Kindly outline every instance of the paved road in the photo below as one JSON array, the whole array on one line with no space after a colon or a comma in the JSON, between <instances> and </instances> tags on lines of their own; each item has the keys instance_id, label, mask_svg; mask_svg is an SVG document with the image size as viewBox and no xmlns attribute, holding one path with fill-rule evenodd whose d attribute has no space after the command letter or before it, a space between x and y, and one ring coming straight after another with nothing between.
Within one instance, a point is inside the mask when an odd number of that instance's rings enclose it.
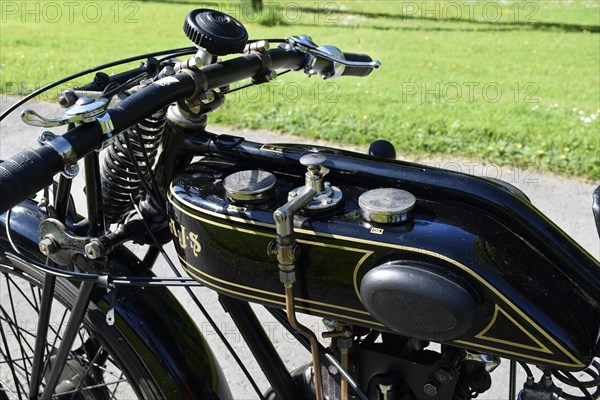
<instances>
[{"instance_id":1,"label":"paved road","mask_svg":"<svg viewBox=\"0 0 600 400\"><path fill-rule=\"evenodd\" d=\"M534 170L521 170L475 163L463 160L424 159L419 161L429 164L470 173L492 177L499 177L517 186L527 194L538 208L552 219L566 232L598 259L600 256L600 246L591 215L591 194L596 185L540 173ZM235 399L252 399L256 398L250 386L234 362L203 317L190 305L190 301L181 290L173 290L188 308L211 345L227 377ZM215 294L206 289L197 289L198 295L209 310L215 310L214 316L220 328L231 342L238 354L257 378L258 385L263 389L268 388L268 383L260 371L232 322L220 307ZM7 158L25 146L36 147L36 139L41 129L28 127L21 123L16 114L0 123L0 158ZM293 343L288 335L280 329L271 317L259 307L255 307L261 321L288 366L292 369L309 361L309 355L304 349ZM276 135L268 132L254 131L233 131L221 128L211 130L218 133L234 133L255 141L268 142L301 142L306 140L294 136ZM480 398L491 400L506 400L508 368L508 362L504 362L500 368L493 373L493 388ZM45 116L59 115L61 109L47 103L34 103L30 106ZM321 329L320 319L304 316L301 320L310 327ZM16 98L3 98L0 107L3 111ZM76 202L84 196L80 184L75 190ZM158 271L167 271L162 264ZM168 249L172 256L172 249Z\"/></svg>"}]
</instances>

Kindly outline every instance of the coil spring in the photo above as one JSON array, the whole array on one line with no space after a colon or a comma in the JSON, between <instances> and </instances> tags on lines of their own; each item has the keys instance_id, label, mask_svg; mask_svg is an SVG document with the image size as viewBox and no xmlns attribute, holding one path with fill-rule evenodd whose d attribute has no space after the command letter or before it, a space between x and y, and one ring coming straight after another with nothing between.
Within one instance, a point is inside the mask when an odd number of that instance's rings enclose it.
<instances>
[{"instance_id":1,"label":"coil spring","mask_svg":"<svg viewBox=\"0 0 600 400\"><path fill-rule=\"evenodd\" d=\"M102 180L103 205L106 223L119 223L132 208L130 194L137 195L142 185L141 179L148 181L162 138L166 122L165 111L161 110L137 124L136 126L121 133L118 136L108 148L103 161L101 181ZM129 135L133 160L127 147L127 143L124 135ZM142 175L138 175L134 163L138 165ZM144 150L147 155L148 163L144 156Z\"/></svg>"}]
</instances>

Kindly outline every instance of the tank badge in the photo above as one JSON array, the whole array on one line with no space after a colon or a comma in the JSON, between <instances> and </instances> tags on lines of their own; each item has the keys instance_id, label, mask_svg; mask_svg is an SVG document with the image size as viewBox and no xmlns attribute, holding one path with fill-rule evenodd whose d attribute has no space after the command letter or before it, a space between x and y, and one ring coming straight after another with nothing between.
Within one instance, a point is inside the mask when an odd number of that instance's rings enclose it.
<instances>
[{"instance_id":1,"label":"tank badge","mask_svg":"<svg viewBox=\"0 0 600 400\"><path fill-rule=\"evenodd\" d=\"M171 219L169 223L169 227L170 231L174 238L178 239L179 246L181 250L189 248L195 257L197 257L203 248L198 240L198 234L191 231L187 232L186 227L180 225L178 230L175 220Z\"/></svg>"}]
</instances>

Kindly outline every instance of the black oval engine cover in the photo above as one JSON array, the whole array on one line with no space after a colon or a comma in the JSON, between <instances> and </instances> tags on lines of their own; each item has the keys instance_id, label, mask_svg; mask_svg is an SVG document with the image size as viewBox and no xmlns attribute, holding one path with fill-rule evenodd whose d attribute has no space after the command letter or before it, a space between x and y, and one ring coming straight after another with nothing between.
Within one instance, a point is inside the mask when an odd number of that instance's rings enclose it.
<instances>
[{"instance_id":1,"label":"black oval engine cover","mask_svg":"<svg viewBox=\"0 0 600 400\"><path fill-rule=\"evenodd\" d=\"M365 307L377 319L393 330L403 335L433 341L450 341L460 337L472 329L476 320L478 303L472 289L464 282L442 275L422 262L404 263L388 262L371 270L363 277L360 288L361 297Z\"/></svg>"}]
</instances>

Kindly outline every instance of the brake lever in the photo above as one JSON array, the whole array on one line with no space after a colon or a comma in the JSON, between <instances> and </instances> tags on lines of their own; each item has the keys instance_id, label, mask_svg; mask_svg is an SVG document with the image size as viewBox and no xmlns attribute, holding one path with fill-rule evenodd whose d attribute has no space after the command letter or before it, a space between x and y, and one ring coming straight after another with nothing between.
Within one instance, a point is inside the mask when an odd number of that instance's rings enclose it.
<instances>
[{"instance_id":1,"label":"brake lever","mask_svg":"<svg viewBox=\"0 0 600 400\"><path fill-rule=\"evenodd\" d=\"M105 114L110 100L102 97L98 98L82 97L77 100L74 105L70 107L60 116L53 119L43 117L31 109L24 109L21 113L21 117L22 121L31 126L47 128L65 125L72 123L81 123L92 122L99 119Z\"/></svg>"},{"instance_id":2,"label":"brake lever","mask_svg":"<svg viewBox=\"0 0 600 400\"><path fill-rule=\"evenodd\" d=\"M331 53L323 51L320 47L315 44L309 36L303 35L299 36L293 36L286 39L288 44L303 51L308 53L314 57L322 58L345 66L356 67L365 67L374 69L378 69L381 65L380 61L376 60L368 62L356 61L350 61ZM343 54L340 50L339 54ZM325 46L326 48L331 46Z\"/></svg>"}]
</instances>

